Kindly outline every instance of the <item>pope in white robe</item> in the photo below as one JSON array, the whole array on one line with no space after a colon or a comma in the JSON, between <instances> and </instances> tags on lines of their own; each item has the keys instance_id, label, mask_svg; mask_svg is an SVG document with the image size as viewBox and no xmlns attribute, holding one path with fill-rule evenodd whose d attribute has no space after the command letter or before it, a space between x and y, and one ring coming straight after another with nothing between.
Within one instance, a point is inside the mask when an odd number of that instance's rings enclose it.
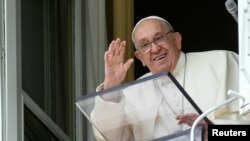
<instances>
[{"instance_id":1,"label":"pope in white robe","mask_svg":"<svg viewBox=\"0 0 250 141\"><path fill-rule=\"evenodd\" d=\"M166 21L160 17L152 16L143 19L137 23L132 34L135 45L137 49L135 54L137 58L141 60L142 64L148 67L150 72L141 77L144 77L161 72L170 72L203 112L212 107L224 101L229 98L228 94L228 90L239 91L239 77L238 55L231 51L218 50L192 53L184 53L180 51L181 47L181 37L179 33L173 32L172 26ZM94 127L94 132L97 140L120 141L135 141L156 139L165 135L165 134L175 130L171 128L171 124L176 124L179 122L165 119L170 115L164 113L170 110L178 109L178 103L185 106L185 102L181 101L180 95L169 97L176 106L172 109L168 109L169 105L163 102L166 98L154 91L153 85L149 85L145 87L146 96L143 91L140 91L141 95L135 94L134 96L130 93L138 93L130 90L124 90L118 99L109 101L104 97L97 97L95 100L95 105L91 115L91 119L97 128ZM104 84L100 85L97 90L105 89L114 86L119 85L123 80L127 70L133 62L131 59L122 64L123 60L124 49L125 43L118 39L110 44L109 50L104 54L105 62L105 79ZM218 109L207 116L215 124L250 124L249 120L243 119L238 113L239 106L237 101ZM166 30L171 30L164 35L161 33ZM116 73L119 74L119 80L115 79ZM153 36L152 41L148 42L148 38ZM151 103L153 103L153 106L144 106ZM162 115L167 115L164 119ZM188 111L191 113L194 111Z\"/></svg>"}]
</instances>

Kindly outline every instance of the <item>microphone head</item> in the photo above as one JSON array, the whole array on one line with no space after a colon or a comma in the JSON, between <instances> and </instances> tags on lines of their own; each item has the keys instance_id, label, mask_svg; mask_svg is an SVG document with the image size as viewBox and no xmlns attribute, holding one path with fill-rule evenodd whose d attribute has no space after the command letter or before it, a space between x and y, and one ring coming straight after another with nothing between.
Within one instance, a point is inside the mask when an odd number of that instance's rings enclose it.
<instances>
[{"instance_id":1,"label":"microphone head","mask_svg":"<svg viewBox=\"0 0 250 141\"><path fill-rule=\"evenodd\" d=\"M225 5L227 9L229 12L229 13L233 14L237 13L237 10L238 8L235 2L233 1L235 0L227 0L225 3Z\"/></svg>"}]
</instances>

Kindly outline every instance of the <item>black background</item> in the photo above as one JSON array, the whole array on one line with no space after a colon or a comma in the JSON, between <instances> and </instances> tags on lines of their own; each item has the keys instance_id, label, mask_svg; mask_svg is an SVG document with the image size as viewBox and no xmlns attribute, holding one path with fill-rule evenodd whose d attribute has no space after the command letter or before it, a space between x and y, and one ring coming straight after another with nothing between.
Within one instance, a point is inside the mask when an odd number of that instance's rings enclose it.
<instances>
[{"instance_id":1,"label":"black background","mask_svg":"<svg viewBox=\"0 0 250 141\"><path fill-rule=\"evenodd\" d=\"M134 0L134 25L142 18L152 15L157 15L162 17L166 19L173 26L174 30L180 32L182 36L182 50L185 52L192 52L212 50L230 50L238 53L238 25L226 8L225 5L226 0L188 0L184 1L176 0ZM135 59L135 78L139 77L145 73L149 71L147 68L142 66L139 60Z\"/></svg>"}]
</instances>

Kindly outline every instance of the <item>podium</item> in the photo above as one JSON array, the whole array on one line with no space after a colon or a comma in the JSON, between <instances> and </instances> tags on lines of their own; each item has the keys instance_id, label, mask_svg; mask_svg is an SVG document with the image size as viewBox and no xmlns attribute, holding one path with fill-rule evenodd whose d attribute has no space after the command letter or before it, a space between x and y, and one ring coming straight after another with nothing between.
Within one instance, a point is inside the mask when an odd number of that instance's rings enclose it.
<instances>
[{"instance_id":1,"label":"podium","mask_svg":"<svg viewBox=\"0 0 250 141\"><path fill-rule=\"evenodd\" d=\"M93 127L95 135L107 141L126 139L126 140L147 141L175 141L179 140L182 141L190 139L190 126L183 124L178 125L177 115L190 114L199 115L203 113L191 98L172 75L171 73L160 73L137 79L137 80L107 89L82 96L77 98L76 105L88 120ZM203 129L201 126L196 128L195 133L195 140L199 141L203 140ZM204 118L206 122L210 121L206 118Z\"/></svg>"}]
</instances>

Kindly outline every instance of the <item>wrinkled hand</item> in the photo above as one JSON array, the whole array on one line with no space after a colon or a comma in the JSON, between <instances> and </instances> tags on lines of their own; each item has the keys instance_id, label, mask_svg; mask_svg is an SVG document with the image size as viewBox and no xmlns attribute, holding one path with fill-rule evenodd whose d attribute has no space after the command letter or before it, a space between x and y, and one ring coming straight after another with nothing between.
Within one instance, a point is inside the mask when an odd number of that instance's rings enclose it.
<instances>
[{"instance_id":1,"label":"wrinkled hand","mask_svg":"<svg viewBox=\"0 0 250 141\"><path fill-rule=\"evenodd\" d=\"M191 127L195 121L198 117L199 115L195 113L187 113L189 114L178 115L176 118L178 121L179 119L178 123L179 125L184 124L185 124ZM206 120L201 120L198 124L198 126L203 126L204 130L205 128L205 132L204 135L205 133L205 137L207 140L208 130L208 126L206 122L204 121Z\"/></svg>"},{"instance_id":2,"label":"wrinkled hand","mask_svg":"<svg viewBox=\"0 0 250 141\"><path fill-rule=\"evenodd\" d=\"M104 55L105 65L105 76L104 85L104 89L108 88L121 84L122 82L125 78L127 71L133 62L133 60L132 58L128 59L124 64L124 55L125 51L126 41L122 41L118 38L119 39L114 40L110 43L109 48L105 53Z\"/></svg>"},{"instance_id":3,"label":"wrinkled hand","mask_svg":"<svg viewBox=\"0 0 250 141\"><path fill-rule=\"evenodd\" d=\"M175 118L180 121L177 123L179 124L185 124L190 126L190 128L199 115L195 113L189 113L187 114L179 115ZM197 124L199 125L203 125L207 123L203 120L202 120Z\"/></svg>"}]
</instances>

